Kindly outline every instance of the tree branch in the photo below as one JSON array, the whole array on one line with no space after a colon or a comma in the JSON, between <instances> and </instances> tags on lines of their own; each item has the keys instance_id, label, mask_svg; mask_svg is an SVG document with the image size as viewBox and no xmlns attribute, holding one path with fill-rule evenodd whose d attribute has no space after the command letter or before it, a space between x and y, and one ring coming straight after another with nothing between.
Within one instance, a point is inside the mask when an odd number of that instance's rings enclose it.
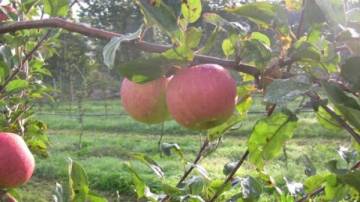
<instances>
[{"instance_id":1,"label":"tree branch","mask_svg":"<svg viewBox=\"0 0 360 202\"><path fill-rule=\"evenodd\" d=\"M341 126L343 128L348 132L349 132L351 136L355 139L358 144L360 144L360 134L359 134L340 116L334 111L325 104L322 104L321 107L323 107L327 113L329 113ZM320 101L320 96L315 93L307 93L306 95L310 97L312 101L312 102L317 103Z\"/></svg>"},{"instance_id":2,"label":"tree branch","mask_svg":"<svg viewBox=\"0 0 360 202\"><path fill-rule=\"evenodd\" d=\"M0 34L18 31L26 29L53 28L60 28L64 29L68 31L78 33L90 37L98 38L102 39L109 40L114 37L122 36L122 34L117 33L104 30L83 25L78 23L71 22L61 18L53 17L55 18L44 19L42 20L24 21L8 23L0 25ZM256 78L260 75L260 71L254 67L249 65L239 63L239 64L234 61L230 60L225 60L220 58L197 54L195 54L194 60L203 63L215 63L223 66L226 68L233 69L237 71L252 75ZM138 49L148 52L161 53L171 48L171 45L163 45L136 40L128 42Z\"/></svg>"},{"instance_id":3,"label":"tree branch","mask_svg":"<svg viewBox=\"0 0 360 202\"><path fill-rule=\"evenodd\" d=\"M320 188L316 190L309 194L308 194L302 198L296 201L297 202L304 202L311 198L312 198L320 194L325 191L325 187L320 187ZM355 165L351 167L351 170L355 170L359 168L360 168L360 162L359 160L356 164L355 162Z\"/></svg>"},{"instance_id":4,"label":"tree branch","mask_svg":"<svg viewBox=\"0 0 360 202\"><path fill-rule=\"evenodd\" d=\"M248 151L247 149L241 158L238 162L235 167L228 176L225 181L221 186L216 192L213 197L208 201L210 202L214 202L220 195L223 191L226 186L233 178L237 171L241 166L244 162L249 154L249 149Z\"/></svg>"},{"instance_id":5,"label":"tree branch","mask_svg":"<svg viewBox=\"0 0 360 202\"><path fill-rule=\"evenodd\" d=\"M37 43L33 49L28 53L27 53L22 61L21 60L21 65L23 65L26 61L30 60L33 54L41 47L43 43L49 36L51 32L49 29ZM16 67L14 70L5 81L3 85L0 86L0 93L4 93L3 92L5 88L15 77L20 71L20 67Z\"/></svg>"},{"instance_id":6,"label":"tree branch","mask_svg":"<svg viewBox=\"0 0 360 202\"><path fill-rule=\"evenodd\" d=\"M206 138L195 159L193 162L193 165L197 165L200 160L203 154L203 153L209 144L209 142L208 138ZM196 166L192 166L187 170L186 170L181 178L178 182L176 186L180 186L183 181L188 177L195 167ZM170 200L170 196L168 195L160 201L165 202Z\"/></svg>"}]
</instances>

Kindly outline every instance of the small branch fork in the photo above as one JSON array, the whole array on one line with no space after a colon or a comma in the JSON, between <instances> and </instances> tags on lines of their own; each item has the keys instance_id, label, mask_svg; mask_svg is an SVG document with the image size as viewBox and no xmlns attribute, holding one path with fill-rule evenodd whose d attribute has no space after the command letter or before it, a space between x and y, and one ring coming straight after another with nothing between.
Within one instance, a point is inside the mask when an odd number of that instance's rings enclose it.
<instances>
[{"instance_id":1,"label":"small branch fork","mask_svg":"<svg viewBox=\"0 0 360 202\"><path fill-rule=\"evenodd\" d=\"M53 28L61 28L71 32L79 33L86 36L109 40L114 37L123 36L121 34L87 26L77 23L71 22L61 18L53 17L55 18L44 19L40 20L26 21L14 22L0 25L0 34L8 33L26 29ZM237 71L252 75L256 78L258 78L260 74L260 71L254 67L249 65L238 63L232 60L227 60L215 57L197 54L195 54L194 61L197 61L201 63L215 63L223 66L227 68L233 69ZM161 53L173 47L169 45L162 45L138 40L134 40L127 43L133 44L137 48L146 52Z\"/></svg>"},{"instance_id":2,"label":"small branch fork","mask_svg":"<svg viewBox=\"0 0 360 202\"><path fill-rule=\"evenodd\" d=\"M208 138L206 138L203 144L198 152L196 157L194 161L193 160L193 165L188 169L185 171L183 175L178 182L176 186L180 186L190 174L193 170L195 167L194 165L198 164L198 163L201 159L202 155L203 157L203 152L205 151L209 144L209 142ZM164 202L169 201L170 197L168 194L166 197L162 199L162 202Z\"/></svg>"}]
</instances>

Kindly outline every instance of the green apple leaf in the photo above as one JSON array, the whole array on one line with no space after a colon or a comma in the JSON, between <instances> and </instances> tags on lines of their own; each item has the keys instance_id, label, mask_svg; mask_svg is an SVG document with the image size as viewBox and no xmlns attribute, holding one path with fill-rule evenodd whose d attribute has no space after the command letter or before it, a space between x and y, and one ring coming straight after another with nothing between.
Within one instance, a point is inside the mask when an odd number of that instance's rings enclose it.
<instances>
[{"instance_id":1,"label":"green apple leaf","mask_svg":"<svg viewBox=\"0 0 360 202\"><path fill-rule=\"evenodd\" d=\"M169 35L172 39L177 41L179 32L177 20L177 16L173 8L172 8L168 5L163 2L165 1L156 1L152 2L147 0L135 0L135 1L139 6L140 7L142 12L145 17L145 21L147 25L152 26L154 25L158 27Z\"/></svg>"},{"instance_id":2,"label":"green apple leaf","mask_svg":"<svg viewBox=\"0 0 360 202\"><path fill-rule=\"evenodd\" d=\"M360 128L360 106L356 99L348 95L343 91L337 85L325 82L322 82L322 86L323 86L329 98L329 99L341 113L349 123L359 130Z\"/></svg>"},{"instance_id":3,"label":"green apple leaf","mask_svg":"<svg viewBox=\"0 0 360 202\"><path fill-rule=\"evenodd\" d=\"M287 17L285 9L277 4L273 4L268 2L255 2L253 3L248 3L238 7L234 8L230 8L226 9L227 12L234 13L247 18L251 21L262 27L269 28L274 21L275 24L282 25L287 24Z\"/></svg>"},{"instance_id":4,"label":"green apple leaf","mask_svg":"<svg viewBox=\"0 0 360 202\"><path fill-rule=\"evenodd\" d=\"M5 90L9 93L13 93L18 92L25 89L29 86L29 82L25 80L17 79L11 81L5 86Z\"/></svg>"},{"instance_id":5,"label":"green apple leaf","mask_svg":"<svg viewBox=\"0 0 360 202\"><path fill-rule=\"evenodd\" d=\"M115 60L116 54L116 52L120 49L121 45L122 42L126 42L139 38L142 32L142 30L143 26L141 26L136 32L123 35L122 35L118 37L113 37L108 44L107 43L103 50L103 56L105 65L109 68L113 68Z\"/></svg>"},{"instance_id":6,"label":"green apple leaf","mask_svg":"<svg viewBox=\"0 0 360 202\"><path fill-rule=\"evenodd\" d=\"M352 57L347 59L345 63L341 66L341 76L347 80L351 85L353 89L360 92L360 56L355 56L357 57Z\"/></svg>"},{"instance_id":7,"label":"green apple leaf","mask_svg":"<svg viewBox=\"0 0 360 202\"><path fill-rule=\"evenodd\" d=\"M51 16L59 16L63 17L67 15L68 13L69 8L69 4L68 0L43 0L44 5L44 9L45 13Z\"/></svg>"},{"instance_id":8,"label":"green apple leaf","mask_svg":"<svg viewBox=\"0 0 360 202\"><path fill-rule=\"evenodd\" d=\"M81 165L76 162L75 162L70 159L69 168L68 166L69 182L69 186L71 190L71 200L77 202L87 201L87 196L89 192L89 184L87 175L84 169Z\"/></svg>"},{"instance_id":9,"label":"green apple leaf","mask_svg":"<svg viewBox=\"0 0 360 202\"><path fill-rule=\"evenodd\" d=\"M200 17L202 12L202 9L201 0L188 0L183 2L181 6L181 10L183 17L188 21L186 22L192 23L196 22Z\"/></svg>"},{"instance_id":10,"label":"green apple leaf","mask_svg":"<svg viewBox=\"0 0 360 202\"><path fill-rule=\"evenodd\" d=\"M307 92L311 89L311 83L309 79L304 75L299 75L299 76L288 78L290 79L276 79L271 82L266 88L264 99L267 102L274 104L285 104L293 100Z\"/></svg>"},{"instance_id":11,"label":"green apple leaf","mask_svg":"<svg viewBox=\"0 0 360 202\"><path fill-rule=\"evenodd\" d=\"M269 117L260 120L256 123L248 141L249 155L249 160L259 168L263 167L266 160L270 160L276 157L281 153L281 149L286 140L290 139L292 137L293 133L297 126L297 119L294 115L287 111L276 113Z\"/></svg>"}]
</instances>

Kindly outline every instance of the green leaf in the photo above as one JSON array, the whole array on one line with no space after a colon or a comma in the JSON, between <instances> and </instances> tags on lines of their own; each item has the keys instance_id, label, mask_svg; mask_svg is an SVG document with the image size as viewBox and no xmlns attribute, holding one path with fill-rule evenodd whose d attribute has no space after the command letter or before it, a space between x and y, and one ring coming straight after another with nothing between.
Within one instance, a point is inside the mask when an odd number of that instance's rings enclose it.
<instances>
[{"instance_id":1,"label":"green leaf","mask_svg":"<svg viewBox=\"0 0 360 202\"><path fill-rule=\"evenodd\" d=\"M341 158L347 162L349 164L354 160L356 160L357 152L354 150L352 150L348 147L340 146L338 150L337 151L337 152Z\"/></svg>"},{"instance_id":2,"label":"green leaf","mask_svg":"<svg viewBox=\"0 0 360 202\"><path fill-rule=\"evenodd\" d=\"M197 195L202 194L205 187L206 182L203 177L197 176L192 176L192 177L188 179L184 182L185 184L185 188L187 188L189 193L193 195Z\"/></svg>"},{"instance_id":3,"label":"green leaf","mask_svg":"<svg viewBox=\"0 0 360 202\"><path fill-rule=\"evenodd\" d=\"M319 107L317 113L316 111L316 116L318 121L321 126L329 130L334 131L338 131L342 130L342 128L340 124L322 107Z\"/></svg>"},{"instance_id":4,"label":"green leaf","mask_svg":"<svg viewBox=\"0 0 360 202\"><path fill-rule=\"evenodd\" d=\"M75 202L81 202L86 201L87 197L87 195L89 192L89 184L87 175L85 171L81 165L76 162L75 162L70 159L69 168L68 167L69 181L69 186L71 190L71 200Z\"/></svg>"},{"instance_id":5,"label":"green leaf","mask_svg":"<svg viewBox=\"0 0 360 202\"><path fill-rule=\"evenodd\" d=\"M179 145L175 143L162 143L161 146L161 150L165 155L170 156L171 156L172 153L170 152L174 151L182 160L185 160L183 153Z\"/></svg>"},{"instance_id":6,"label":"green leaf","mask_svg":"<svg viewBox=\"0 0 360 202\"><path fill-rule=\"evenodd\" d=\"M18 92L27 88L29 85L28 81L19 79L16 79L11 81L6 85L5 90L9 93L13 93Z\"/></svg>"},{"instance_id":7,"label":"green leaf","mask_svg":"<svg viewBox=\"0 0 360 202\"><path fill-rule=\"evenodd\" d=\"M112 69L115 61L116 53L120 48L121 43L124 42L132 41L133 40L139 38L142 32L142 27L144 26L141 26L136 32L123 35L122 35L118 37L113 37L108 44L104 47L103 52L103 56L105 65L109 68Z\"/></svg>"},{"instance_id":8,"label":"green leaf","mask_svg":"<svg viewBox=\"0 0 360 202\"><path fill-rule=\"evenodd\" d=\"M209 175L205 168L198 164L189 163L188 161L187 166L188 167L194 167L196 172L200 175L205 179L209 180L209 178L210 180Z\"/></svg>"},{"instance_id":9,"label":"green leaf","mask_svg":"<svg viewBox=\"0 0 360 202\"><path fill-rule=\"evenodd\" d=\"M151 158L147 155L139 153L134 153L136 154L132 154L131 157L143 163L149 167L149 168L153 170L153 171L158 177L162 178L164 177L164 173L161 167Z\"/></svg>"},{"instance_id":10,"label":"green leaf","mask_svg":"<svg viewBox=\"0 0 360 202\"><path fill-rule=\"evenodd\" d=\"M290 79L277 79L273 80L270 85L267 86L265 93L264 100L267 102L275 104L285 104L295 99L299 96L300 96L309 91L311 87L311 83L309 79L309 78L304 75L297 75L299 76L288 78Z\"/></svg>"},{"instance_id":11,"label":"green leaf","mask_svg":"<svg viewBox=\"0 0 360 202\"><path fill-rule=\"evenodd\" d=\"M179 30L177 24L177 17L174 10L163 2L164 1L157 1L153 4L152 5L151 1L145 0L135 0L135 2L139 5L144 16L145 16L146 24L150 26L155 25L159 27L162 30L170 35L173 40L177 41L178 37Z\"/></svg>"},{"instance_id":12,"label":"green leaf","mask_svg":"<svg viewBox=\"0 0 360 202\"><path fill-rule=\"evenodd\" d=\"M126 169L131 173L133 181L137 195L138 198L143 198L145 195L145 190L147 187L145 183L135 170L132 168L131 164L124 164Z\"/></svg>"},{"instance_id":13,"label":"green leaf","mask_svg":"<svg viewBox=\"0 0 360 202\"><path fill-rule=\"evenodd\" d=\"M26 122L24 126L25 130L25 140L31 151L36 154L44 157L48 157L48 153L47 148L48 150L49 141L48 136L45 134L47 129L47 125L44 123L40 121L31 118L26 121Z\"/></svg>"},{"instance_id":14,"label":"green leaf","mask_svg":"<svg viewBox=\"0 0 360 202\"><path fill-rule=\"evenodd\" d=\"M24 13L28 13L31 8L40 2L40 0L23 0L21 4L22 10L23 8Z\"/></svg>"},{"instance_id":15,"label":"green leaf","mask_svg":"<svg viewBox=\"0 0 360 202\"><path fill-rule=\"evenodd\" d=\"M9 71L14 65L12 59L12 54L11 50L8 46L2 45L4 46L0 46L0 68L4 70L1 71L4 71L6 74L7 75Z\"/></svg>"},{"instance_id":16,"label":"green leaf","mask_svg":"<svg viewBox=\"0 0 360 202\"><path fill-rule=\"evenodd\" d=\"M183 2L181 6L181 10L183 17L188 21L186 22L192 23L196 22L200 17L202 12L202 9L201 0L188 0Z\"/></svg>"},{"instance_id":17,"label":"green leaf","mask_svg":"<svg viewBox=\"0 0 360 202\"><path fill-rule=\"evenodd\" d=\"M217 25L216 27L211 34L207 39L206 43L205 41L205 46L201 48L199 52L202 54L207 54L211 51L213 47L216 42L216 39L219 33L219 28Z\"/></svg>"},{"instance_id":18,"label":"green leaf","mask_svg":"<svg viewBox=\"0 0 360 202\"><path fill-rule=\"evenodd\" d=\"M345 63L341 67L341 75L345 80L351 84L352 88L353 89L360 92L360 56L356 56L358 57L352 57L347 59Z\"/></svg>"},{"instance_id":19,"label":"green leaf","mask_svg":"<svg viewBox=\"0 0 360 202\"><path fill-rule=\"evenodd\" d=\"M344 175L338 175L338 178L344 183L348 185L353 187L354 188L360 193L360 170L354 170Z\"/></svg>"},{"instance_id":20,"label":"green leaf","mask_svg":"<svg viewBox=\"0 0 360 202\"><path fill-rule=\"evenodd\" d=\"M320 62L321 58L321 54L319 50L311 43L307 41L301 40L300 40L295 43L293 48L290 50L291 58L292 58L297 61L313 61Z\"/></svg>"},{"instance_id":21,"label":"green leaf","mask_svg":"<svg viewBox=\"0 0 360 202\"><path fill-rule=\"evenodd\" d=\"M305 181L304 184L305 191L308 193L312 193L313 192L320 187L325 183L328 177L328 176L333 175L327 172L325 173L323 173L316 175L308 177Z\"/></svg>"},{"instance_id":22,"label":"green leaf","mask_svg":"<svg viewBox=\"0 0 360 202\"><path fill-rule=\"evenodd\" d=\"M338 25L340 24L345 25L345 14L344 1L340 0L315 0L320 9L322 10L329 22L333 24L334 25Z\"/></svg>"},{"instance_id":23,"label":"green leaf","mask_svg":"<svg viewBox=\"0 0 360 202\"><path fill-rule=\"evenodd\" d=\"M329 171L335 174L340 175L346 174L349 170L348 169L338 168L338 161L336 160L332 160L328 162L327 162L325 166Z\"/></svg>"},{"instance_id":24,"label":"green leaf","mask_svg":"<svg viewBox=\"0 0 360 202\"><path fill-rule=\"evenodd\" d=\"M219 15L215 13L204 13L203 16L203 20L206 22L214 25L220 29L231 34L236 34L245 33L249 31L248 28L245 27L238 23L230 22Z\"/></svg>"},{"instance_id":25,"label":"green leaf","mask_svg":"<svg viewBox=\"0 0 360 202\"><path fill-rule=\"evenodd\" d=\"M269 28L273 22L280 25L287 24L287 17L285 9L279 5L266 2L257 2L253 3L248 3L236 8L230 8L226 9L227 12L234 13L242 16L247 18L262 27Z\"/></svg>"},{"instance_id":26,"label":"green leaf","mask_svg":"<svg viewBox=\"0 0 360 202\"><path fill-rule=\"evenodd\" d=\"M250 162L254 163L257 167L262 168L264 165L264 161L269 160L281 154L281 149L286 140L290 139L292 137L293 133L297 126L297 118L293 115L288 112L279 112L269 117L259 120L256 124L250 137L248 141L249 154L249 158Z\"/></svg>"},{"instance_id":27,"label":"green leaf","mask_svg":"<svg viewBox=\"0 0 360 202\"><path fill-rule=\"evenodd\" d=\"M239 162L233 161L235 162L229 162L224 165L223 170L223 174L227 176L228 175L233 171L238 163Z\"/></svg>"},{"instance_id":28,"label":"green leaf","mask_svg":"<svg viewBox=\"0 0 360 202\"><path fill-rule=\"evenodd\" d=\"M231 56L235 54L235 48L232 43L230 39L224 39L222 43L222 49L225 56L227 57Z\"/></svg>"},{"instance_id":29,"label":"green leaf","mask_svg":"<svg viewBox=\"0 0 360 202\"><path fill-rule=\"evenodd\" d=\"M132 164L125 164L125 167L129 173L131 173L134 185L135 185L135 190L137 194L138 199L146 198L147 199L152 202L158 202L160 198L161 197L151 192L150 188L146 185L144 181L133 168L131 165Z\"/></svg>"},{"instance_id":30,"label":"green leaf","mask_svg":"<svg viewBox=\"0 0 360 202\"><path fill-rule=\"evenodd\" d=\"M262 33L258 32L252 32L250 36L250 39L255 40L257 40L266 46L269 47L271 46L271 42L268 36Z\"/></svg>"},{"instance_id":31,"label":"green leaf","mask_svg":"<svg viewBox=\"0 0 360 202\"><path fill-rule=\"evenodd\" d=\"M325 186L325 195L324 199L327 201L339 201L344 198L347 194L347 187L342 183L338 180L337 176L333 175L331 175L327 177L327 180Z\"/></svg>"},{"instance_id":32,"label":"green leaf","mask_svg":"<svg viewBox=\"0 0 360 202\"><path fill-rule=\"evenodd\" d=\"M187 194L189 195L182 196L180 197L180 201L183 202L205 202L205 200L200 197L202 196Z\"/></svg>"},{"instance_id":33,"label":"green leaf","mask_svg":"<svg viewBox=\"0 0 360 202\"><path fill-rule=\"evenodd\" d=\"M290 180L289 180L285 177L284 177L288 191L292 196L302 196L304 193L304 187L302 183Z\"/></svg>"},{"instance_id":34,"label":"green leaf","mask_svg":"<svg viewBox=\"0 0 360 202\"><path fill-rule=\"evenodd\" d=\"M201 39L202 34L202 30L198 28L192 27L190 27L190 28L186 30L180 39L182 44L189 48L190 49L196 48L199 44Z\"/></svg>"},{"instance_id":35,"label":"green leaf","mask_svg":"<svg viewBox=\"0 0 360 202\"><path fill-rule=\"evenodd\" d=\"M241 188L242 198L246 200L244 201L256 201L259 199L262 192L262 187L260 183L254 178L250 176L245 176L247 177L241 178L240 184Z\"/></svg>"},{"instance_id":36,"label":"green leaf","mask_svg":"<svg viewBox=\"0 0 360 202\"><path fill-rule=\"evenodd\" d=\"M87 197L90 202L106 202L109 201L105 198L95 193L90 192Z\"/></svg>"},{"instance_id":37,"label":"green leaf","mask_svg":"<svg viewBox=\"0 0 360 202\"><path fill-rule=\"evenodd\" d=\"M209 141L213 141L217 139L223 135L230 129L237 124L241 122L244 118L244 116L241 116L234 114L224 123L216 127L212 128L207 131L207 135L209 139Z\"/></svg>"},{"instance_id":38,"label":"green leaf","mask_svg":"<svg viewBox=\"0 0 360 202\"><path fill-rule=\"evenodd\" d=\"M138 83L144 83L158 78L162 76L167 72L165 71L173 65L178 63L177 61L170 59L169 60L166 56L159 54L154 54L154 55L147 57L138 58L125 64L120 64L118 67L120 71L121 75L127 77L128 79Z\"/></svg>"},{"instance_id":39,"label":"green leaf","mask_svg":"<svg viewBox=\"0 0 360 202\"><path fill-rule=\"evenodd\" d=\"M69 6L68 0L43 0L44 8L45 13L51 16L59 16L63 17L67 15L68 14Z\"/></svg>"},{"instance_id":40,"label":"green leaf","mask_svg":"<svg viewBox=\"0 0 360 202\"><path fill-rule=\"evenodd\" d=\"M359 130L360 128L360 106L358 102L357 102L355 98L349 96L344 92L337 86L335 84L331 84L326 82L322 82L322 86L323 86L330 100L335 106L342 114L349 123Z\"/></svg>"},{"instance_id":41,"label":"green leaf","mask_svg":"<svg viewBox=\"0 0 360 202\"><path fill-rule=\"evenodd\" d=\"M240 54L240 58L246 63L255 63L255 64L258 69L262 69L265 68L267 63L271 60L272 54L270 47L264 44L260 41L259 40L250 38L251 39L241 41L240 48L241 46Z\"/></svg>"}]
</instances>

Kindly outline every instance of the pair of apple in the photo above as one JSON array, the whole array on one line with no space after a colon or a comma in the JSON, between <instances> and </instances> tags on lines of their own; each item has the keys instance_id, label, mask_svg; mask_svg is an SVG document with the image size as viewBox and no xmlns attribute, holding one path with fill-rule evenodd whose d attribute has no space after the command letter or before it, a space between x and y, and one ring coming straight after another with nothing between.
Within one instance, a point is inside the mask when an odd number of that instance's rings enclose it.
<instances>
[{"instance_id":1,"label":"pair of apple","mask_svg":"<svg viewBox=\"0 0 360 202\"><path fill-rule=\"evenodd\" d=\"M160 123L171 117L181 125L186 128L197 130L205 130L216 126L224 122L231 116L234 111L237 97L236 82L231 76L228 71L219 65L215 64L202 64L196 66L180 69L174 76L167 78L164 77L142 84L135 83L126 79L123 80L120 92L123 107L128 113L132 117L136 120L149 124Z\"/></svg>"}]
</instances>

